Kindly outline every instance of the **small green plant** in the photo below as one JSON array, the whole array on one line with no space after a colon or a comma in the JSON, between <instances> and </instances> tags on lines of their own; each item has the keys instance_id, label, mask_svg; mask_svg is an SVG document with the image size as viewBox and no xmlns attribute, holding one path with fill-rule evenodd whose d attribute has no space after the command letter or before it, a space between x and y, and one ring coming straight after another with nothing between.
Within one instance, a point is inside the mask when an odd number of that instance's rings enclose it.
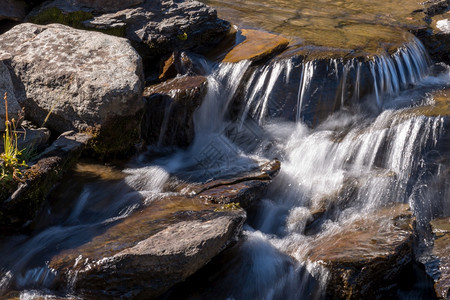
<instances>
[{"instance_id":1,"label":"small green plant","mask_svg":"<svg viewBox=\"0 0 450 300\"><path fill-rule=\"evenodd\" d=\"M179 39L183 41L187 40L188 36L186 32L183 32L183 34L179 34L178 36L178 40Z\"/></svg>"},{"instance_id":2,"label":"small green plant","mask_svg":"<svg viewBox=\"0 0 450 300\"><path fill-rule=\"evenodd\" d=\"M21 118L21 114L16 122L14 118L10 121L8 117L8 108L7 93L4 94L5 108L5 132L3 135L4 148L2 153L0 155L0 185L9 189L22 179L22 173L25 168L27 168L26 162L20 159L23 150L18 150L18 135L17 126Z\"/></svg>"}]
</instances>

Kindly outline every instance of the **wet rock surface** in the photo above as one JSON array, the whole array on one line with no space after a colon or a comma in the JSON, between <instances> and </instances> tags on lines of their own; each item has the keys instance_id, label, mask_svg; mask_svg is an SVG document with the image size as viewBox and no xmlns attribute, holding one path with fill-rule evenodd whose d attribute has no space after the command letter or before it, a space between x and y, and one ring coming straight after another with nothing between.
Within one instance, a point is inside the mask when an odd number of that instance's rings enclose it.
<instances>
[{"instance_id":1,"label":"wet rock surface","mask_svg":"<svg viewBox=\"0 0 450 300\"><path fill-rule=\"evenodd\" d=\"M186 76L175 78L157 85L151 86L144 90L145 111L141 126L141 133L144 140L150 144L155 144L159 146L173 146L186 147L194 140L194 130L193 115L196 109L200 106L207 87L207 81L206 77L200 76Z\"/></svg>"},{"instance_id":2,"label":"wet rock surface","mask_svg":"<svg viewBox=\"0 0 450 300\"><path fill-rule=\"evenodd\" d=\"M435 280L435 285L434 285L437 297L440 299L448 299L450 296L450 255L449 257L450 249L450 218L443 218L431 221L431 224L434 236L434 244L432 250L432 255L435 259L435 263L437 264L438 272L437 274L432 274Z\"/></svg>"},{"instance_id":3,"label":"wet rock surface","mask_svg":"<svg viewBox=\"0 0 450 300\"><path fill-rule=\"evenodd\" d=\"M307 255L309 260L325 266L329 271L327 294L334 299L359 299L376 295L381 297L384 293L388 293L393 283L400 273L412 259L412 246L414 219L408 205L400 204L393 207L378 210L367 218L355 220L342 226L336 233L315 239Z\"/></svg>"},{"instance_id":4,"label":"wet rock surface","mask_svg":"<svg viewBox=\"0 0 450 300\"><path fill-rule=\"evenodd\" d=\"M38 156L35 163L30 166L24 173L23 182L19 183L18 188L13 192L11 196L0 204L0 227L7 232L20 230L22 225L32 220L37 216L44 204L46 197L52 188L62 177L65 172L75 165L82 151L86 146L91 137L85 134L70 132L63 134L49 147Z\"/></svg>"},{"instance_id":5,"label":"wet rock surface","mask_svg":"<svg viewBox=\"0 0 450 300\"><path fill-rule=\"evenodd\" d=\"M40 125L49 116L45 126L58 133L69 130L87 130L95 127L98 138L104 145L105 151L122 151L135 142L138 131L139 116L142 112L143 104L141 93L143 88L143 74L141 58L126 40L98 33L82 31L58 24L42 26L27 23L18 25L0 37L0 54L9 55L14 87L14 94L21 106L25 108L26 118Z\"/></svg>"},{"instance_id":6,"label":"wet rock surface","mask_svg":"<svg viewBox=\"0 0 450 300\"><path fill-rule=\"evenodd\" d=\"M238 37L238 40L244 39L228 52L222 62L229 63L235 63L244 60L259 61L274 55L283 50L288 46L289 42L287 39L281 36L261 31L249 29L242 29L239 34L243 37Z\"/></svg>"},{"instance_id":7,"label":"wet rock surface","mask_svg":"<svg viewBox=\"0 0 450 300\"><path fill-rule=\"evenodd\" d=\"M51 259L49 265L59 273L57 280L72 284L73 288L85 297L119 297L144 299L153 298L161 294L175 284L184 280L205 265L225 248L234 244L241 232L247 214L238 205L223 205L221 196L235 193L237 189L242 189L239 193L247 199L255 194L242 188L242 184L253 184L257 181L268 182L279 171L279 161L273 161L260 166L259 170L230 179L192 186L196 193L189 192L186 186L178 186L185 193L163 196L129 216L113 224L102 233L94 237L85 244L75 248L62 251Z\"/></svg>"},{"instance_id":8,"label":"wet rock surface","mask_svg":"<svg viewBox=\"0 0 450 300\"><path fill-rule=\"evenodd\" d=\"M226 247L239 235L245 218L245 212L241 209L215 211L216 205L206 205L203 199L197 198L178 197L174 196L159 200L108 229L104 234L96 237L90 242L78 248L71 250L66 250L51 260L50 267L54 268L68 277L63 280L70 281L72 274L76 274L74 288L86 297L100 297L153 298L159 295L176 283L182 281L195 272Z\"/></svg>"}]
</instances>

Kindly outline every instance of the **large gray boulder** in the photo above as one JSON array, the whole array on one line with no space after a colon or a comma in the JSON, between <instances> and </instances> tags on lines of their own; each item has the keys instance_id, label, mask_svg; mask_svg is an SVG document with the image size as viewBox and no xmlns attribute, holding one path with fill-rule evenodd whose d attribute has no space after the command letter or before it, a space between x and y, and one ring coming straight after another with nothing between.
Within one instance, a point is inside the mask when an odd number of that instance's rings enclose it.
<instances>
[{"instance_id":1,"label":"large gray boulder","mask_svg":"<svg viewBox=\"0 0 450 300\"><path fill-rule=\"evenodd\" d=\"M26 117L37 124L43 124L47 117L46 126L57 133L70 130L89 131L98 138L98 151L121 151L127 149L138 135L138 126L143 106L142 96L143 84L143 72L141 58L127 40L95 32L82 31L58 24L43 26L26 23L17 26L0 36L0 56L9 54L13 73L14 92L20 105L25 108Z\"/></svg>"},{"instance_id":2,"label":"large gray boulder","mask_svg":"<svg viewBox=\"0 0 450 300\"><path fill-rule=\"evenodd\" d=\"M31 12L27 19L32 22L41 23L62 22L66 21L73 26L81 27L122 35L132 41L142 56L151 59L158 59L174 50L190 49L196 51L204 51L221 41L231 27L228 22L217 18L217 11L200 2L191 0L183 1L165 1L161 0L129 1L120 2L112 0L108 1L62 0L55 0L47 3ZM109 6L100 4L107 2L114 3ZM82 12L76 16L73 12Z\"/></svg>"}]
</instances>

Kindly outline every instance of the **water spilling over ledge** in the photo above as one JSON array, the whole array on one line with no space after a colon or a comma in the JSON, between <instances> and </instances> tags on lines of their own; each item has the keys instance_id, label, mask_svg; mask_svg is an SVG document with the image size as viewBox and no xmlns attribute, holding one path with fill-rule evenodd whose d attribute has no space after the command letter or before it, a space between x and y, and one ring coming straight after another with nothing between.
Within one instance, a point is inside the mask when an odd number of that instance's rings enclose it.
<instances>
[{"instance_id":1,"label":"water spilling over ledge","mask_svg":"<svg viewBox=\"0 0 450 300\"><path fill-rule=\"evenodd\" d=\"M238 299L357 299L378 297L403 299L420 298L433 299L437 296L432 284L439 283L439 295L446 294L447 269L445 223L450 215L450 188L449 109L450 67L431 61L421 42L406 31L421 28L424 9L414 1L393 1L383 4L371 1L278 1L275 6L267 1L234 3L212 0L224 16L242 12L247 16L239 25L255 26L283 34L291 40L290 46L281 53L267 51L250 61L237 58L221 63L201 59L202 76L191 76L194 68L177 77L146 90L146 109L150 111L141 127L150 146L124 167L117 168L84 162L79 164L51 194L43 215L31 224L34 230L31 235L0 236L0 296L30 298L52 296L87 298ZM277 38L279 51L286 46L285 38ZM431 233L429 222L439 224ZM183 67L194 62L185 60Z\"/></svg>"}]
</instances>

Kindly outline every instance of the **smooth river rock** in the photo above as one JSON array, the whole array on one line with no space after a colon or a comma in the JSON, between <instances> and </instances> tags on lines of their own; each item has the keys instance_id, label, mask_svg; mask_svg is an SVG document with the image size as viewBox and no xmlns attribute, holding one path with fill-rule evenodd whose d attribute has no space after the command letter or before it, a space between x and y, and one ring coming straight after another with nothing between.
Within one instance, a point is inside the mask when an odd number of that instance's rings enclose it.
<instances>
[{"instance_id":1,"label":"smooth river rock","mask_svg":"<svg viewBox=\"0 0 450 300\"><path fill-rule=\"evenodd\" d=\"M64 282L71 283L73 288L86 298L98 298L153 299L175 284L182 281L199 269L234 241L240 233L245 219L245 212L241 209L218 209L218 205L206 204L200 197L173 196L159 200L108 229L105 233L93 238L90 242L77 248L64 251L52 259L49 265L60 273Z\"/></svg>"},{"instance_id":2,"label":"smooth river rock","mask_svg":"<svg viewBox=\"0 0 450 300\"><path fill-rule=\"evenodd\" d=\"M143 85L143 72L141 58L127 40L95 32L82 31L58 24L43 26L27 23L17 26L0 36L0 57L9 56L15 95L20 105L25 108L26 118L38 124L42 124L48 115L46 127L59 133L70 130L90 131L98 139L96 144L98 152L119 152L128 149L138 136L138 126L143 107L142 95Z\"/></svg>"},{"instance_id":3,"label":"smooth river rock","mask_svg":"<svg viewBox=\"0 0 450 300\"><path fill-rule=\"evenodd\" d=\"M333 234L316 238L309 249L307 256L310 261L319 263L329 270L328 283L326 293L333 299L367 299L375 296L380 297L387 293L400 273L412 260L412 246L414 219L408 204L399 204L394 206L381 209L367 216L352 221L342 226L342 229Z\"/></svg>"},{"instance_id":4,"label":"smooth river rock","mask_svg":"<svg viewBox=\"0 0 450 300\"><path fill-rule=\"evenodd\" d=\"M288 46L289 42L287 39L281 36L257 30L249 29L242 29L240 33L243 39L243 41L239 43L229 52L226 55L222 62L229 63L235 63L244 60L259 61L277 53L283 50Z\"/></svg>"}]
</instances>

